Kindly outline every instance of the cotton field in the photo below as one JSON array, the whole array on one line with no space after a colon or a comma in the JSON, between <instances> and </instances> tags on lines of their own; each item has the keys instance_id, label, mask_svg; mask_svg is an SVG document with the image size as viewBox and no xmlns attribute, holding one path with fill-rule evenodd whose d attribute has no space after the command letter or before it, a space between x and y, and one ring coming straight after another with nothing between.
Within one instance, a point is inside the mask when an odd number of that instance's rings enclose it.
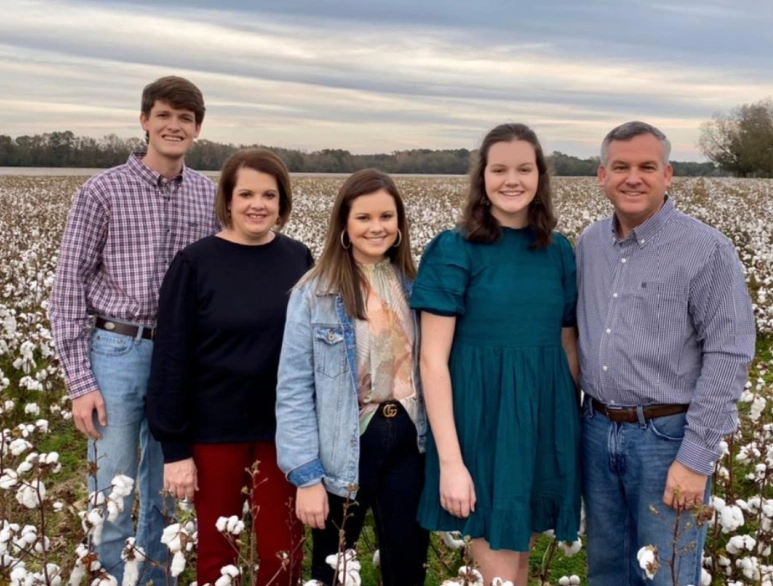
<instances>
[{"instance_id":1,"label":"cotton field","mask_svg":"<svg viewBox=\"0 0 773 586\"><path fill-rule=\"evenodd\" d=\"M90 553L102 524L132 488L132 479L120 478L99 496L85 494L85 441L72 431L68 402L55 356L46 310L56 265L59 244L72 195L85 177L0 177L0 491L0 585L116 584ZM672 194L678 208L721 230L735 243L745 269L759 331L758 356L751 368L741 407L741 430L728 440L714 479L715 492L704 559L704 585L773 585L773 385L770 349L773 338L773 180L675 179ZM460 177L402 177L397 180L406 202L415 257L436 233L456 223L467 180ZM344 177L303 177L294 179L294 209L285 233L306 243L319 257L333 199ZM574 240L587 225L612 211L593 178L558 178L553 181L560 230ZM547 537L532 566L533 584L584 584L581 544L555 544ZM428 584L476 584L475 571L457 569L468 561L458 548L463 542L446 534L434 541ZM187 511L182 522L168 528L170 575L188 571L195 540L195 521ZM229 566L222 583L233 584L250 568ZM376 552L373 544L364 544L358 553L365 567ZM142 554L127 544L129 566ZM375 578L363 572L362 583L376 585ZM566 557L576 554L575 560L567 566ZM96 506L87 512L89 497ZM651 552L641 552L649 564Z\"/></svg>"}]
</instances>

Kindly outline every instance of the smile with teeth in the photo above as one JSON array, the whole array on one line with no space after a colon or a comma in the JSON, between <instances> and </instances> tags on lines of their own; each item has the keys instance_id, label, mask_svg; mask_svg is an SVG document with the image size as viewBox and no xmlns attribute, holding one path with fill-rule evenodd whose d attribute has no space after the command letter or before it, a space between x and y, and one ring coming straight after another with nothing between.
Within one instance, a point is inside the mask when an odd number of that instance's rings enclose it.
<instances>
[{"instance_id":1,"label":"smile with teeth","mask_svg":"<svg viewBox=\"0 0 773 586\"><path fill-rule=\"evenodd\" d=\"M174 142L182 142L183 138L179 136L171 136L167 135L167 136L162 137L166 140Z\"/></svg>"}]
</instances>

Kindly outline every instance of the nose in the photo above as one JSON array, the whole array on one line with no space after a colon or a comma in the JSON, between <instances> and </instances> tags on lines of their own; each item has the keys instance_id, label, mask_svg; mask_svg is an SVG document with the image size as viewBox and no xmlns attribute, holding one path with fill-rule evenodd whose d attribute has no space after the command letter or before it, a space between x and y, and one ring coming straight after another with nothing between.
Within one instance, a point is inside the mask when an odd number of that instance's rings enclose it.
<instances>
[{"instance_id":1,"label":"nose","mask_svg":"<svg viewBox=\"0 0 773 586\"><path fill-rule=\"evenodd\" d=\"M513 185L518 183L518 175L516 171L514 170L509 170L506 175L505 182L508 185Z\"/></svg>"},{"instance_id":2,"label":"nose","mask_svg":"<svg viewBox=\"0 0 773 586\"><path fill-rule=\"evenodd\" d=\"M634 185L641 183L641 176L637 170L631 169L628 173L625 179L626 183Z\"/></svg>"}]
</instances>

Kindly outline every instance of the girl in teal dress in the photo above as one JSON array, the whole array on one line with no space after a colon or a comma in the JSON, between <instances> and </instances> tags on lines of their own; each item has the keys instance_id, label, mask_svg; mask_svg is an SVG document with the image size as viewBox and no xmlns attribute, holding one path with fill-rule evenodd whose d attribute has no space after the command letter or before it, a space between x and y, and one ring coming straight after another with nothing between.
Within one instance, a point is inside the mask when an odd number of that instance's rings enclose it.
<instances>
[{"instance_id":1,"label":"girl in teal dress","mask_svg":"<svg viewBox=\"0 0 773 586\"><path fill-rule=\"evenodd\" d=\"M460 227L440 233L425 249L410 306L421 311L421 375L431 430L427 450L426 479L417 518L429 530L458 531L472 538L472 555L488 585L495 576L525 586L528 578L528 556L534 534L553 528L558 540L576 540L580 517L578 368L575 319L576 292L574 254L566 237L553 231L555 225L546 160L534 131L521 124L504 124L492 129L484 139L471 172L469 193Z\"/></svg>"}]
</instances>

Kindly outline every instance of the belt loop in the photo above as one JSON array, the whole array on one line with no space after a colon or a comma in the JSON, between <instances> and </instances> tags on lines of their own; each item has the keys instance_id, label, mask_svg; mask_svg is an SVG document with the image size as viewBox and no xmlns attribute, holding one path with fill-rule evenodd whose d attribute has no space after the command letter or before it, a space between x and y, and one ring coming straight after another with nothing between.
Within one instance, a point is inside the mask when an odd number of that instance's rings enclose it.
<instances>
[{"instance_id":1,"label":"belt loop","mask_svg":"<svg viewBox=\"0 0 773 586\"><path fill-rule=\"evenodd\" d=\"M641 428L646 428L647 426L646 420L644 414L644 406L640 405L636 407L636 412L638 420L638 422Z\"/></svg>"},{"instance_id":2,"label":"belt loop","mask_svg":"<svg viewBox=\"0 0 773 586\"><path fill-rule=\"evenodd\" d=\"M134 339L136 343L138 343L142 341L143 334L145 329L144 326L138 326L137 329Z\"/></svg>"}]
</instances>

